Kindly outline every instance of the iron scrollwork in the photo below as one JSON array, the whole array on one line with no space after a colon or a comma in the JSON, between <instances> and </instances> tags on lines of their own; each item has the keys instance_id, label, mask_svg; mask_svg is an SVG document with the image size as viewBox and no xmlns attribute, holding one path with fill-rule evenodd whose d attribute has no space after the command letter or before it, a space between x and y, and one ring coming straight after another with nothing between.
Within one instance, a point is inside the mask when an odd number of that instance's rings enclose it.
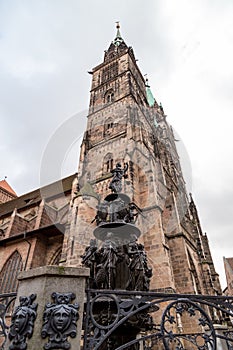
<instances>
[{"instance_id":1,"label":"iron scrollwork","mask_svg":"<svg viewBox=\"0 0 233 350\"><path fill-rule=\"evenodd\" d=\"M10 309L12 309L14 301L15 301L16 297L16 293L8 293L6 294L0 294L0 345L0 350L2 350L4 349L4 345L6 341L7 337L7 331L9 328L9 327L6 323L5 317L6 319L6 314L9 313Z\"/></svg>"},{"instance_id":2,"label":"iron scrollwork","mask_svg":"<svg viewBox=\"0 0 233 350\"><path fill-rule=\"evenodd\" d=\"M196 349L203 350L211 350L216 349L216 336L212 321L206 312L198 304L191 301L187 299L180 299L169 304L165 310L163 314L161 325L161 333L164 345L166 350L170 349L175 345L177 350L185 350L184 341L190 347L192 343ZM190 321L192 325L192 329L190 329L190 334L183 335L182 332L183 331L182 326L188 323ZM190 317L192 320L191 322Z\"/></svg>"},{"instance_id":3,"label":"iron scrollwork","mask_svg":"<svg viewBox=\"0 0 233 350\"><path fill-rule=\"evenodd\" d=\"M84 346L84 350L132 350L139 349L140 346L147 350L161 349L168 350L219 350L221 345L224 349L233 349L233 324L232 320L233 314L233 297L176 294L170 293L161 293L141 291L99 290L89 289L87 292L87 299L85 321ZM216 324L227 326L228 331L219 333ZM228 318L228 324L225 323Z\"/></svg>"},{"instance_id":4,"label":"iron scrollwork","mask_svg":"<svg viewBox=\"0 0 233 350\"><path fill-rule=\"evenodd\" d=\"M139 330L145 330L143 331L151 330L153 326L153 321L148 312L148 301L151 297L143 296L138 299L137 295L131 295L125 291L122 295L118 293L105 293L103 294L97 290L90 304L90 313L86 315L86 335L84 349L90 349L113 350L120 346L124 343L130 341L135 338ZM155 305L154 310L158 309ZM126 349L132 350L132 347Z\"/></svg>"},{"instance_id":5,"label":"iron scrollwork","mask_svg":"<svg viewBox=\"0 0 233 350\"><path fill-rule=\"evenodd\" d=\"M79 317L78 311L79 307L78 303L73 304L71 303L77 296L73 293L68 293L60 294L62 293L53 292L51 296L54 302L53 303L49 303L45 306L45 310L43 316L43 326L41 334L42 338L49 337L49 341L44 345L44 350L55 349L70 349L71 346L67 339L68 337L75 338L77 334L77 321Z\"/></svg>"},{"instance_id":6,"label":"iron scrollwork","mask_svg":"<svg viewBox=\"0 0 233 350\"><path fill-rule=\"evenodd\" d=\"M36 294L32 294L28 297L22 295L19 299L20 305L15 308L12 318L10 327L9 338L12 342L8 350L23 350L27 349L27 344L26 342L27 338L31 338L33 333L34 325L35 320L37 316L37 310L38 304L33 302L36 298Z\"/></svg>"}]
</instances>

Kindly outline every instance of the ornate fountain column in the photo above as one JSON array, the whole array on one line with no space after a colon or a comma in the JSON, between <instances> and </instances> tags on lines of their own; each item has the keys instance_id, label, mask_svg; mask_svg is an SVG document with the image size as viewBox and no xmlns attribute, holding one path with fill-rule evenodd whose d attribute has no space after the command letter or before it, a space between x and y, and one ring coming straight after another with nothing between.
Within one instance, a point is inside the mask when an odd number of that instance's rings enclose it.
<instances>
[{"instance_id":1,"label":"ornate fountain column","mask_svg":"<svg viewBox=\"0 0 233 350\"><path fill-rule=\"evenodd\" d=\"M90 281L90 287L101 289L116 289L145 291L149 290L149 282L152 275L152 271L147 264L147 257L143 245L138 243L137 240L141 234L135 223L138 215L143 215L141 210L135 203L131 202L129 196L121 193L122 187L122 179L129 166L125 164L123 169L119 162L112 171L113 175L109 187L112 191L97 207L97 213L95 218L97 225L93 233L95 238L91 240L90 245L86 249L82 257L84 265L90 268L91 272ZM103 243L98 250L96 239Z\"/></svg>"},{"instance_id":2,"label":"ornate fountain column","mask_svg":"<svg viewBox=\"0 0 233 350\"><path fill-rule=\"evenodd\" d=\"M116 322L116 316L119 306L117 300L111 290L125 290L129 291L126 295L124 301L128 306L135 302L135 297L130 295L130 291L148 291L152 270L147 263L147 257L143 245L137 242L141 232L136 225L137 215L143 215L141 210L136 204L132 202L128 196L121 192L122 188L122 179L128 167L125 163L124 169L118 162L115 169L112 170L113 176L109 186L112 191L103 201L99 202L95 219L97 226L94 230L93 234L95 238L91 239L90 244L86 249L82 257L82 261L84 265L90 268L90 273L89 288L94 289L103 290L103 296L100 292L89 305L91 311L90 328L92 323L102 329L106 330L112 323ZM127 323L117 328L105 342L100 346L101 350L112 350L123 344L136 339L137 335L142 331L150 329L151 321L151 317L145 310L136 316L129 317ZM93 335L87 335L86 341L90 343ZM112 294L107 295L105 290L110 290ZM141 305L144 305L142 300Z\"/></svg>"}]
</instances>

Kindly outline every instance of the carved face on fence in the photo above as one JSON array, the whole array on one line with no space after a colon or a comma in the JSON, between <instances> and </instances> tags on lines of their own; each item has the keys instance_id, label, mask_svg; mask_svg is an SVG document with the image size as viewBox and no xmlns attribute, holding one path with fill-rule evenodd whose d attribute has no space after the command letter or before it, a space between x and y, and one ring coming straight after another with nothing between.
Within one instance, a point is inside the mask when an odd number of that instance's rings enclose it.
<instances>
[{"instance_id":1,"label":"carved face on fence","mask_svg":"<svg viewBox=\"0 0 233 350\"><path fill-rule=\"evenodd\" d=\"M44 349L70 349L70 344L67 339L69 335L72 338L76 337L77 331L77 321L79 317L78 312L79 307L78 303L74 304L71 304L72 300L76 298L76 295L73 293L60 293L54 292L51 296L55 303L50 303L46 304L43 316L43 325L41 334L42 338L49 337L49 341L44 345Z\"/></svg>"},{"instance_id":2,"label":"carved face on fence","mask_svg":"<svg viewBox=\"0 0 233 350\"><path fill-rule=\"evenodd\" d=\"M14 329L16 333L21 334L23 333L28 323L29 317L29 309L26 307L21 307L14 313L12 321L13 321Z\"/></svg>"},{"instance_id":3,"label":"carved face on fence","mask_svg":"<svg viewBox=\"0 0 233 350\"><path fill-rule=\"evenodd\" d=\"M61 305L57 305L54 310L52 320L52 324L51 324L54 329L55 330L59 332L64 332L69 326L72 319L71 311L69 307L67 305L63 304Z\"/></svg>"},{"instance_id":4,"label":"carved face on fence","mask_svg":"<svg viewBox=\"0 0 233 350\"><path fill-rule=\"evenodd\" d=\"M38 304L33 302L36 298L36 294L32 294L28 297L20 296L19 300L20 304L15 309L12 318L8 337L12 342L9 349L13 350L24 349L28 348L26 343L28 337L29 338L33 335L34 322L37 316L37 308Z\"/></svg>"}]
</instances>

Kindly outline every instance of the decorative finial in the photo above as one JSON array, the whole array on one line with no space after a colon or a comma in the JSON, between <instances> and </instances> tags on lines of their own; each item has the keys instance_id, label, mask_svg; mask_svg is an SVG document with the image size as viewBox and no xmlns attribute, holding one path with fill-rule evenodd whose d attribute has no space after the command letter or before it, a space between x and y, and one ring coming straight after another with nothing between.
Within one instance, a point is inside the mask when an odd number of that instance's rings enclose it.
<instances>
[{"instance_id":1,"label":"decorative finial","mask_svg":"<svg viewBox=\"0 0 233 350\"><path fill-rule=\"evenodd\" d=\"M120 23L118 20L116 23L116 27L117 31L116 36L113 42L113 43L115 46L119 46L123 41L122 36L121 38L120 27Z\"/></svg>"}]
</instances>

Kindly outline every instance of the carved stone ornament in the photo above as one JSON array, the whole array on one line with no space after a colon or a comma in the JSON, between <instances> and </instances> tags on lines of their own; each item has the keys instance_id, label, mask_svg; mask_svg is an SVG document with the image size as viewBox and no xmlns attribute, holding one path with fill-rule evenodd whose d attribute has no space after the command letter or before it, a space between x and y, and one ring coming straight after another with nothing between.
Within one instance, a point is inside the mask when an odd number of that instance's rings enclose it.
<instances>
[{"instance_id":1,"label":"carved stone ornament","mask_svg":"<svg viewBox=\"0 0 233 350\"><path fill-rule=\"evenodd\" d=\"M70 293L62 294L54 292L51 296L55 303L49 303L45 306L45 310L43 316L43 326L41 334L42 338L49 337L49 341L44 345L44 349L70 349L71 345L67 340L68 336L75 338L77 334L77 321L79 317L78 313L79 303L73 304L70 303L77 297L74 293Z\"/></svg>"},{"instance_id":2,"label":"carved stone ornament","mask_svg":"<svg viewBox=\"0 0 233 350\"><path fill-rule=\"evenodd\" d=\"M38 304L33 302L36 298L36 294L32 294L28 297L22 296L19 299L20 305L16 307L12 316L9 334L9 338L12 342L8 350L23 350L27 349L26 338L31 338L33 333L34 325L35 320L37 316L36 309L37 311Z\"/></svg>"}]
</instances>

